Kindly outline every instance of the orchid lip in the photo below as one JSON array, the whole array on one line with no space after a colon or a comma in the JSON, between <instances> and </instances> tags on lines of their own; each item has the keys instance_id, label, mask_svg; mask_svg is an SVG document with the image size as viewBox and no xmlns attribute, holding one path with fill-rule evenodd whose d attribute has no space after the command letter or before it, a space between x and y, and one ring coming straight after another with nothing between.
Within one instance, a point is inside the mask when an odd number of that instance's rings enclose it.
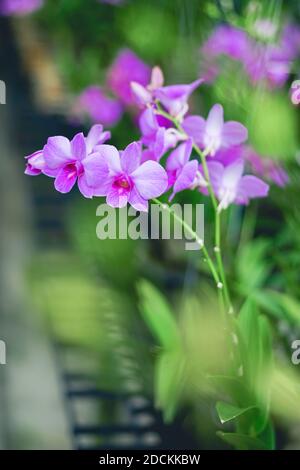
<instances>
[{"instance_id":1,"label":"orchid lip","mask_svg":"<svg viewBox=\"0 0 300 470\"><path fill-rule=\"evenodd\" d=\"M122 176L117 177L113 183L113 186L121 192L123 192L130 191L132 187L132 184L129 178L125 175L120 175Z\"/></svg>"}]
</instances>

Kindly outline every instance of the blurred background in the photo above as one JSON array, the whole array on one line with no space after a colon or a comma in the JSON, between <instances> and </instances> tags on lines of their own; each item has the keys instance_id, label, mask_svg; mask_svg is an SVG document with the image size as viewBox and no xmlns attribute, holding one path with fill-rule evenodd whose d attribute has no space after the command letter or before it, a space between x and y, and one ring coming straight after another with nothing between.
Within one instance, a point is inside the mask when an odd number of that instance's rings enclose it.
<instances>
[{"instance_id":1,"label":"blurred background","mask_svg":"<svg viewBox=\"0 0 300 470\"><path fill-rule=\"evenodd\" d=\"M180 241L98 240L96 236L96 209L102 199L86 200L75 190L65 196L57 193L50 178L24 176L25 156L43 147L49 136L62 135L70 137L98 122L112 131L112 143L121 149L139 136L138 121L139 110L130 92L130 80L147 85L153 65L163 68L167 84L186 83L205 76L206 82L191 100L191 112L206 116L213 102L222 102L227 118L242 121L249 129L249 143L262 158L259 162L252 157L251 166L262 165L263 174L272 184L269 198L252 204L248 210L233 205L226 213L224 231L225 259L235 303L238 307L244 297L253 298L272 326L274 357L284 366L290 366L290 343L300 337L299 252L300 243L299 226L299 106L291 102L291 85L300 75L300 10L298 1L208 0L55 0L34 1L0 0L0 78L6 85L6 103L0 105L0 193L1 219L0 244L0 339L6 342L6 365L0 365L0 449L139 449L212 449L229 448L215 434L220 425L214 406L214 396L205 380L207 372L219 374L227 360L224 339L217 326L220 321L215 295L207 267L184 249ZM299 448L299 412L294 413L298 395L291 397L291 388L299 381L299 370L293 366L288 379L278 380L274 396L274 416L277 448ZM157 333L148 311L159 311L166 320L166 334ZM176 202L205 203L204 195L191 191L178 194ZM255 45L255 54L246 64L241 58L245 37ZM209 237L213 216L211 208L205 207L205 234L209 248L214 246Z\"/></svg>"}]
</instances>

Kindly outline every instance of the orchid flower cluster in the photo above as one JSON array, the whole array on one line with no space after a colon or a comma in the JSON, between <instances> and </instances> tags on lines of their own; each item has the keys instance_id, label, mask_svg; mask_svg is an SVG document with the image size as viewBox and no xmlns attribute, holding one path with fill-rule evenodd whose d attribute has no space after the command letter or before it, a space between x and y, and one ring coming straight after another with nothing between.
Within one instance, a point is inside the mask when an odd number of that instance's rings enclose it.
<instances>
[{"instance_id":1,"label":"orchid flower cluster","mask_svg":"<svg viewBox=\"0 0 300 470\"><path fill-rule=\"evenodd\" d=\"M253 31L257 39L253 38L243 30L227 24L218 26L213 32L201 48L201 54L203 59L204 67L203 73L206 79L212 81L219 75L220 70L219 57L226 56L241 64L252 85L263 82L270 88L282 87L286 82L292 70L294 61L299 57L300 49L300 29L297 25L290 23L285 24L277 40L277 24L267 19L258 19L254 24Z\"/></svg>"},{"instance_id":2,"label":"orchid flower cluster","mask_svg":"<svg viewBox=\"0 0 300 470\"><path fill-rule=\"evenodd\" d=\"M104 131L102 125L94 125L86 137L80 132L71 141L63 136L50 137L43 149L38 151L27 157L26 175L44 174L54 178L55 189L63 194L69 192L77 181L79 189L83 196L88 198L105 196L108 204L113 207L123 207L129 202L137 211L147 211L149 200L168 192L171 201L178 192L188 189L197 190L207 196L211 191L218 201L218 210L226 209L230 204L248 204L251 198L266 197L270 188L267 183L253 174L245 174L246 164L250 161L254 170L262 176L266 176L281 185L286 184L286 176L277 168L262 165L261 160L245 143L248 136L247 130L241 123L233 121L224 121L223 107L216 103L209 112L206 120L203 116L188 115L188 100L193 91L201 85L203 80L199 79L190 84L164 86L164 78L161 70L157 66L152 71L150 83L145 86L133 81L131 87L138 103L143 109L139 121L141 136L139 141L130 143L124 150L119 150L115 147L106 143L110 136L110 132ZM167 153L165 168L160 161Z\"/></svg>"}]
</instances>

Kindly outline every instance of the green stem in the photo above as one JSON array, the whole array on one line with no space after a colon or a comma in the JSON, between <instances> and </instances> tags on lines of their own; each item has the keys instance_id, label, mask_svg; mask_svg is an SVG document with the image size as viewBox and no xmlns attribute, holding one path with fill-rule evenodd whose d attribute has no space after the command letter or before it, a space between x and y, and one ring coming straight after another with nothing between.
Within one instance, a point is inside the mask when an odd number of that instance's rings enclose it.
<instances>
[{"instance_id":1,"label":"green stem","mask_svg":"<svg viewBox=\"0 0 300 470\"><path fill-rule=\"evenodd\" d=\"M208 184L207 188L211 199L215 214L215 250L216 258L219 274L224 291L225 302L228 313L232 313L233 310L228 287L223 261L221 246L221 226L220 213L218 210L218 202L212 187L210 177L206 160L206 157L209 153L209 148L203 151L193 142L193 147L195 151L200 158L203 168L205 178ZM156 113L159 114L172 122L178 130L186 136L188 136L179 122L174 118L159 107L161 106L157 103L158 108ZM211 263L212 261L210 257Z\"/></svg>"},{"instance_id":2,"label":"green stem","mask_svg":"<svg viewBox=\"0 0 300 470\"><path fill-rule=\"evenodd\" d=\"M172 210L168 204L165 204L158 200L159 199L154 198L153 201L157 204L164 210L165 210L171 214L175 220L185 228L186 232L190 234L194 240L198 243L200 248L203 252L217 286L220 285L221 281L213 261L210 256L204 244L203 240L200 240L197 234L182 218L177 215L175 211Z\"/></svg>"},{"instance_id":3,"label":"green stem","mask_svg":"<svg viewBox=\"0 0 300 470\"><path fill-rule=\"evenodd\" d=\"M220 214L217 209L215 216L215 250L217 262L218 267L224 288L224 295L226 303L226 307L228 308L228 312L232 313L233 309L228 288L226 276L223 263L223 258L221 248L221 218Z\"/></svg>"}]
</instances>

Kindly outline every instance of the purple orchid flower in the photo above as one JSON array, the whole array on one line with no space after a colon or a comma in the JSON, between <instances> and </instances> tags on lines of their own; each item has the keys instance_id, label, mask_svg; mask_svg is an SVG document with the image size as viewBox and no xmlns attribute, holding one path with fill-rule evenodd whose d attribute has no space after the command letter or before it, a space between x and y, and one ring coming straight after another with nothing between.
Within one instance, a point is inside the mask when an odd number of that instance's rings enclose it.
<instances>
[{"instance_id":1,"label":"purple orchid flower","mask_svg":"<svg viewBox=\"0 0 300 470\"><path fill-rule=\"evenodd\" d=\"M234 203L240 205L247 205L252 198L266 197L268 195L269 185L255 176L251 175L243 175L244 169L244 162L240 159L231 164L226 167L221 163L216 161L207 162L210 180L214 192L219 202L218 210L220 211L226 209L230 204ZM200 188L200 191L207 194L207 188Z\"/></svg>"},{"instance_id":2,"label":"purple orchid flower","mask_svg":"<svg viewBox=\"0 0 300 470\"><path fill-rule=\"evenodd\" d=\"M91 129L87 137L80 133L75 136L71 142L65 137L60 136L50 137L47 143L42 150L38 151L27 157L27 163L25 173L32 176L38 175L42 173L48 176L55 178L55 188L60 192L65 193L69 192L78 180L78 185L81 192L85 197L91 198L93 195L93 189L87 183L85 176L85 165L88 156L92 154L94 156L103 143L111 136L108 131L103 132L103 125L94 125Z\"/></svg>"},{"instance_id":3,"label":"purple orchid flower","mask_svg":"<svg viewBox=\"0 0 300 470\"><path fill-rule=\"evenodd\" d=\"M149 159L158 161L170 148L174 148L180 140L184 140L185 136L172 127L167 128L159 124L154 108L147 108L141 115L139 121L139 125L142 136L142 143L149 148L147 154Z\"/></svg>"},{"instance_id":4,"label":"purple orchid flower","mask_svg":"<svg viewBox=\"0 0 300 470\"><path fill-rule=\"evenodd\" d=\"M189 98L192 93L198 86L204 82L204 79L199 79L189 84L184 84L161 87L155 90L154 93L155 98L158 99L168 112L170 115L180 120L184 116L188 110L188 106L187 102Z\"/></svg>"},{"instance_id":5,"label":"purple orchid flower","mask_svg":"<svg viewBox=\"0 0 300 470\"><path fill-rule=\"evenodd\" d=\"M166 168L168 176L168 186L169 188L173 186L173 190L169 200L170 202L177 193L186 189L194 189L200 186L205 187L207 184L199 170L199 164L197 160L189 160L192 152L193 144L192 139L188 139L187 141L182 143L174 150L170 154L166 163Z\"/></svg>"},{"instance_id":6,"label":"purple orchid flower","mask_svg":"<svg viewBox=\"0 0 300 470\"><path fill-rule=\"evenodd\" d=\"M135 100L131 88L131 82L137 82L145 87L148 83L150 79L151 71L150 67L141 60L138 56L128 49L123 49L118 55L108 72L107 79L107 83L112 91L120 100L124 105L129 106L135 104Z\"/></svg>"},{"instance_id":7,"label":"purple orchid flower","mask_svg":"<svg viewBox=\"0 0 300 470\"><path fill-rule=\"evenodd\" d=\"M32 13L42 7L44 3L44 0L2 0L0 8L0 13L3 15L20 15L20 16Z\"/></svg>"},{"instance_id":8,"label":"purple orchid flower","mask_svg":"<svg viewBox=\"0 0 300 470\"><path fill-rule=\"evenodd\" d=\"M159 163L152 161L148 161L141 164L142 150L141 143L134 142L127 146L124 151L119 153L117 149L110 145L103 145L99 147L96 158L91 155L85 165L86 174L86 178L89 185L95 188L94 194L97 196L106 196L106 201L109 206L123 208L127 203L131 204L137 211L148 211L148 200L160 196L166 190L168 181L166 172Z\"/></svg>"},{"instance_id":9,"label":"purple orchid flower","mask_svg":"<svg viewBox=\"0 0 300 470\"><path fill-rule=\"evenodd\" d=\"M182 126L189 136L193 138L196 144L207 152L210 156L214 156L219 149L224 148L228 148L242 143L248 139L248 131L243 125L235 121L224 122L223 107L219 104L215 104L211 109L206 120L200 116L190 116L185 119Z\"/></svg>"},{"instance_id":10,"label":"purple orchid flower","mask_svg":"<svg viewBox=\"0 0 300 470\"><path fill-rule=\"evenodd\" d=\"M94 123L102 123L106 127L111 127L117 124L121 117L123 112L123 106L118 100L107 97L100 86L90 86L84 90L78 98L73 110L73 115L80 115L86 112Z\"/></svg>"},{"instance_id":11,"label":"purple orchid flower","mask_svg":"<svg viewBox=\"0 0 300 470\"><path fill-rule=\"evenodd\" d=\"M245 150L245 159L250 165L253 172L259 176L263 177L281 187L285 187L289 181L289 177L285 170L278 164L272 160L268 158L262 157L255 152L252 148L248 147Z\"/></svg>"}]
</instances>

